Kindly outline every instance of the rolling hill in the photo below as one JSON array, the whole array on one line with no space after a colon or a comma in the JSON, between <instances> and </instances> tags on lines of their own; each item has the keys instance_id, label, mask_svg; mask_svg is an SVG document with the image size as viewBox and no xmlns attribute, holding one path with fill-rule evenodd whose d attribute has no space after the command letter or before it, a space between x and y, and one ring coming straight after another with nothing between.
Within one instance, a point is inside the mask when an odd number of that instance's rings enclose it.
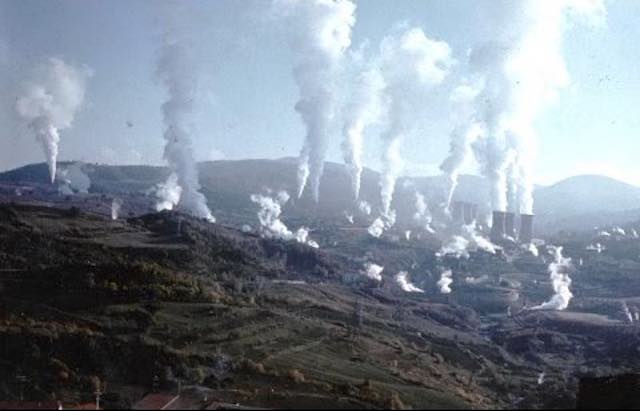
<instances>
[{"instance_id":1,"label":"rolling hill","mask_svg":"<svg viewBox=\"0 0 640 411\"><path fill-rule=\"evenodd\" d=\"M604 176L585 175L568 178L550 186L537 187L534 194L537 231L543 233L551 233L561 230L583 230L609 224L619 224L640 219L640 188ZM227 222L248 221L255 218L256 207L249 199L250 194L281 190L296 192L296 160L289 158L276 160L228 160L199 163L200 179L204 192L215 215ZM356 207L351 194L348 176L341 164L327 162L320 189L321 195L319 204L315 204L307 193L299 200L291 200L285 208L285 216L298 220L321 219L343 219L345 212L354 213ZM151 190L168 176L168 170L162 167L142 166L114 166L85 164L81 167L93 181L89 192L113 195L132 193L147 195L153 201ZM398 180L394 202L400 223L409 221L414 212L415 191L423 193L431 205L443 203L444 179L439 176L426 177L403 177ZM480 176L462 175L454 198L488 205L487 184ZM47 184L47 169L44 164L34 164L0 174L0 183ZM363 174L361 197L372 205L374 215L379 206L379 173L366 168ZM61 168L68 167L70 163L60 163ZM490 211L485 205L483 212Z\"/></svg>"}]
</instances>

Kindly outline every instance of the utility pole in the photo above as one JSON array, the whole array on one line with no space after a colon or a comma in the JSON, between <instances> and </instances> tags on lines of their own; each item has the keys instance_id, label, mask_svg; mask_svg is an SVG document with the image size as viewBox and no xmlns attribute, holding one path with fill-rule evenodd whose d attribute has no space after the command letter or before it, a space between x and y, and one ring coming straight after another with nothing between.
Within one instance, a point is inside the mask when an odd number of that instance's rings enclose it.
<instances>
[{"instance_id":1,"label":"utility pole","mask_svg":"<svg viewBox=\"0 0 640 411\"><path fill-rule=\"evenodd\" d=\"M102 393L100 388L100 384L98 384L97 387L96 392L94 393L96 397L96 410L100 410L100 400Z\"/></svg>"},{"instance_id":2,"label":"utility pole","mask_svg":"<svg viewBox=\"0 0 640 411\"><path fill-rule=\"evenodd\" d=\"M20 401L24 401L24 389L27 381L27 377L24 375L17 375L16 377L16 381L17 381L20 387Z\"/></svg>"}]
</instances>

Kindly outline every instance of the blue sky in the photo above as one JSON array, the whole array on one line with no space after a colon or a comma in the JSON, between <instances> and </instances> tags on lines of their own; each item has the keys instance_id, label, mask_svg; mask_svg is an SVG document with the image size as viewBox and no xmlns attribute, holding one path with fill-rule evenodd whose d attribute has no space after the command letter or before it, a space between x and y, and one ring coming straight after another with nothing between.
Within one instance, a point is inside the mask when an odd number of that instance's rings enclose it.
<instances>
[{"instance_id":1,"label":"blue sky","mask_svg":"<svg viewBox=\"0 0 640 411\"><path fill-rule=\"evenodd\" d=\"M110 163L162 163L162 130L160 106L165 94L154 73L161 28L162 2L134 0L89 1L77 0L0 0L0 103L0 170L43 160L41 150L28 131L18 124L12 109L16 87L31 67L54 55L70 63L88 66L95 72L88 85L86 100L72 128L62 134L60 159ZM268 1L249 0L185 1L188 10L180 17L192 40L201 80L194 122L194 147L199 159L273 158L298 155L305 129L293 108L298 92L291 74L292 58L280 30L264 18L268 8ZM550 183L575 174L590 173L605 174L640 185L640 168L637 161L637 134L640 129L640 70L636 67L640 59L640 24L640 2L631 0L607 1L607 24L598 28L577 25L567 33L563 51L573 83L561 92L559 99L542 113L535 126L539 136L536 182ZM448 42L457 60L463 63L467 49L492 36L491 15L499 12L502 2L490 0L365 0L357 3L357 20L353 34L354 48L367 40L373 48L396 25L403 22L422 28L428 36ZM462 63L425 104L425 114L416 133L406 140L403 152L409 174L435 174L448 149L448 133L451 128L449 94L463 70ZM379 169L380 146L376 128L367 133L365 165ZM333 135L329 160L340 161L340 133Z\"/></svg>"}]
</instances>

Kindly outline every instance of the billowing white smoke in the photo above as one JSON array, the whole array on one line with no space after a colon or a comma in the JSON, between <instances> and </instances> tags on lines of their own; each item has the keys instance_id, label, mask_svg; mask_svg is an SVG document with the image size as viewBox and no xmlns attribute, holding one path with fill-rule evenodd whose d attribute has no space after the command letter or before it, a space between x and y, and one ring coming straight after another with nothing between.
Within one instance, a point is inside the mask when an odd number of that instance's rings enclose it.
<instances>
[{"instance_id":1,"label":"billowing white smoke","mask_svg":"<svg viewBox=\"0 0 640 411\"><path fill-rule=\"evenodd\" d=\"M349 213L345 211L344 215L348 222L353 225L355 221L354 218L353 214Z\"/></svg>"},{"instance_id":2,"label":"billowing white smoke","mask_svg":"<svg viewBox=\"0 0 640 411\"><path fill-rule=\"evenodd\" d=\"M363 200L362 200L358 202L358 209L363 215L367 216L371 215L372 210L371 206L367 201Z\"/></svg>"},{"instance_id":3,"label":"billowing white smoke","mask_svg":"<svg viewBox=\"0 0 640 411\"><path fill-rule=\"evenodd\" d=\"M348 0L274 0L274 11L280 15L287 32L287 38L295 60L293 73L299 89L300 97L295 107L306 126L306 137L299 157L298 174L298 199L302 195L309 179L315 202L319 200L319 189L328 143L328 133L335 114L335 79L345 52L351 43L351 29L355 22L355 5Z\"/></svg>"},{"instance_id":4,"label":"billowing white smoke","mask_svg":"<svg viewBox=\"0 0 640 411\"><path fill-rule=\"evenodd\" d=\"M71 165L56 171L57 179L61 185L60 189L62 193L69 194L74 193L87 194L91 186L91 178L83 171L81 163L73 163Z\"/></svg>"},{"instance_id":5,"label":"billowing white smoke","mask_svg":"<svg viewBox=\"0 0 640 411\"><path fill-rule=\"evenodd\" d=\"M478 233L475 222L468 225L462 225L459 233L452 236L445 242L437 254L442 256L447 255L453 255L459 258L461 257L468 258L469 256L469 251L482 250L491 254L495 254L498 247Z\"/></svg>"},{"instance_id":6,"label":"billowing white smoke","mask_svg":"<svg viewBox=\"0 0 640 411\"><path fill-rule=\"evenodd\" d=\"M449 155L439 167L447 179L446 183L446 209L449 210L458 181L460 171L463 166L472 153L472 147L482 133L481 127L477 124L472 124L470 127L466 128L460 126L454 129L451 134Z\"/></svg>"},{"instance_id":7,"label":"billowing white smoke","mask_svg":"<svg viewBox=\"0 0 640 411\"><path fill-rule=\"evenodd\" d=\"M55 182L56 172L56 164L59 151L60 131L71 127L76 114L83 102L85 95L86 82L93 74L87 67L75 67L58 58L51 58L35 71L31 80L25 83L22 94L17 98L15 108L20 117L26 121L38 140L41 144L48 164L51 182Z\"/></svg>"},{"instance_id":8,"label":"billowing white smoke","mask_svg":"<svg viewBox=\"0 0 640 411\"><path fill-rule=\"evenodd\" d=\"M382 110L381 93L385 84L378 67L369 62L369 66L364 68L362 72L358 73L352 86L351 99L344 112L345 121L343 129L344 140L341 146L345 163L351 178L352 190L355 201L359 198L363 165L362 161L364 138L364 132L367 126L379 120Z\"/></svg>"},{"instance_id":9,"label":"billowing white smoke","mask_svg":"<svg viewBox=\"0 0 640 411\"><path fill-rule=\"evenodd\" d=\"M541 372L538 377L537 382L538 385L542 385L544 383L546 374L543 372Z\"/></svg>"},{"instance_id":10,"label":"billowing white smoke","mask_svg":"<svg viewBox=\"0 0 640 411\"><path fill-rule=\"evenodd\" d=\"M539 253L538 248L532 243L528 243L530 244L525 244L521 246L521 248L527 251L533 255L533 256L538 257Z\"/></svg>"},{"instance_id":11,"label":"billowing white smoke","mask_svg":"<svg viewBox=\"0 0 640 411\"><path fill-rule=\"evenodd\" d=\"M319 244L315 241L309 238L309 232L308 228L304 227L301 227L294 233L294 237L297 242L304 244L306 244L314 248L319 248Z\"/></svg>"},{"instance_id":12,"label":"billowing white smoke","mask_svg":"<svg viewBox=\"0 0 640 411\"><path fill-rule=\"evenodd\" d=\"M537 306L530 308L533 310L564 310L568 307L569 303L573 296L570 290L571 280L569 276L569 272L572 267L570 258L563 257L562 252L562 247L552 247L552 251L554 255L554 261L550 264L548 269L550 274L554 294L550 300Z\"/></svg>"},{"instance_id":13,"label":"billowing white smoke","mask_svg":"<svg viewBox=\"0 0 640 411\"><path fill-rule=\"evenodd\" d=\"M155 188L155 194L158 199L156 206L156 211L172 210L176 207L180 200L182 192L182 189L178 183L178 176L173 172L164 183L159 183Z\"/></svg>"},{"instance_id":14,"label":"billowing white smoke","mask_svg":"<svg viewBox=\"0 0 640 411\"><path fill-rule=\"evenodd\" d=\"M389 229L395 224L396 220L396 215L395 210L391 210L388 214L384 214L379 217L375 219L368 229L368 233L372 236L377 238L381 237L384 232Z\"/></svg>"},{"instance_id":15,"label":"billowing white smoke","mask_svg":"<svg viewBox=\"0 0 640 411\"><path fill-rule=\"evenodd\" d=\"M612 233L615 234L622 236L626 236L626 234L625 230L619 227L615 227L612 229Z\"/></svg>"},{"instance_id":16,"label":"billowing white smoke","mask_svg":"<svg viewBox=\"0 0 640 411\"><path fill-rule=\"evenodd\" d=\"M458 258L462 257L467 258L469 257L468 250L470 241L459 235L454 235L446 241L438 252L437 255L439 256L452 255Z\"/></svg>"},{"instance_id":17,"label":"billowing white smoke","mask_svg":"<svg viewBox=\"0 0 640 411\"><path fill-rule=\"evenodd\" d=\"M416 210L413 216L413 219L417 226L431 233L435 232L431 226L432 216L428 207L427 203L423 194L416 191L415 194L414 205Z\"/></svg>"},{"instance_id":18,"label":"billowing white smoke","mask_svg":"<svg viewBox=\"0 0 640 411\"><path fill-rule=\"evenodd\" d=\"M420 28L412 28L388 35L382 41L380 48L380 66L385 83L384 94L388 107L388 125L382 136L384 146L383 169L380 183L381 187L382 215L390 214L396 180L402 171L403 163L400 151L403 138L412 131L418 119L415 113L417 105L424 104L425 91L442 82L447 75L453 62L450 48L446 42L429 39Z\"/></svg>"},{"instance_id":19,"label":"billowing white smoke","mask_svg":"<svg viewBox=\"0 0 640 411\"><path fill-rule=\"evenodd\" d=\"M382 277L381 273L383 272L384 268L385 267L372 263L369 262L365 264L365 269L364 273L367 277L371 279L379 282L382 281Z\"/></svg>"},{"instance_id":20,"label":"billowing white smoke","mask_svg":"<svg viewBox=\"0 0 640 411\"><path fill-rule=\"evenodd\" d=\"M622 305L623 311L627 320L629 323L633 323L634 319L634 318L626 302L624 301L623 300Z\"/></svg>"},{"instance_id":21,"label":"billowing white smoke","mask_svg":"<svg viewBox=\"0 0 640 411\"><path fill-rule=\"evenodd\" d=\"M255 194L251 195L251 201L259 205L258 217L260 224L260 233L263 237L268 238L287 240L294 240L318 249L318 244L309 238L309 231L304 227L299 228L295 233L289 230L285 224L280 219L282 212L282 207L289 201L290 195L285 191L280 191L274 196L268 196Z\"/></svg>"},{"instance_id":22,"label":"billowing white smoke","mask_svg":"<svg viewBox=\"0 0 640 411\"><path fill-rule=\"evenodd\" d=\"M600 0L528 0L509 3L505 10L504 21L494 22L500 33L493 41L475 48L471 54L470 62L476 73L475 84L480 84L481 90L476 97L476 112L470 123L481 123L484 129L485 137L474 146L483 173L491 185L492 208L496 210L507 211L507 184L511 184L517 196L520 213L532 214L533 208L533 187L531 170L535 151L536 134L534 128L534 121L542 109L555 100L560 89L566 87L570 81L562 53L562 43L565 31L570 27L570 16L580 15L590 17L592 21L601 21L605 14L604 2ZM506 175L510 169L513 182Z\"/></svg>"},{"instance_id":23,"label":"billowing white smoke","mask_svg":"<svg viewBox=\"0 0 640 411\"><path fill-rule=\"evenodd\" d=\"M207 205L206 199L200 191L200 187L197 167L194 157L189 127L190 118L193 112L197 84L196 79L196 71L184 40L179 38L178 33L167 33L159 52L159 58L157 62L157 74L162 81L168 93L168 98L162 106L163 119L165 128L164 135L165 142L164 157L168 163L172 173L167 184L172 186L173 190L164 192L171 197L162 197L158 208L171 209L176 206L195 217L204 218L211 222L216 222ZM177 193L178 201L174 201Z\"/></svg>"},{"instance_id":24,"label":"billowing white smoke","mask_svg":"<svg viewBox=\"0 0 640 411\"><path fill-rule=\"evenodd\" d=\"M122 207L123 203L123 200L119 198L115 198L112 200L111 209L111 219L116 221L119 217L120 211Z\"/></svg>"},{"instance_id":25,"label":"billowing white smoke","mask_svg":"<svg viewBox=\"0 0 640 411\"><path fill-rule=\"evenodd\" d=\"M440 293L445 294L450 294L452 291L451 287L450 287L453 281L452 278L452 271L450 270L446 270L442 272L441 277L437 283Z\"/></svg>"},{"instance_id":26,"label":"billowing white smoke","mask_svg":"<svg viewBox=\"0 0 640 411\"><path fill-rule=\"evenodd\" d=\"M404 271L402 271L396 275L396 281L403 291L407 292L411 292L424 293L424 290L421 289L417 287L408 280L408 273Z\"/></svg>"}]
</instances>

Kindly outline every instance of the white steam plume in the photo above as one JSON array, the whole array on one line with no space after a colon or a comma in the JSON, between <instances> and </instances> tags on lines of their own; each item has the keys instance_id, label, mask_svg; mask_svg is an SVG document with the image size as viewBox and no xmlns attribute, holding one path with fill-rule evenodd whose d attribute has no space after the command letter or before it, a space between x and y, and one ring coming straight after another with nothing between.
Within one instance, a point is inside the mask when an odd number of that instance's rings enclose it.
<instances>
[{"instance_id":1,"label":"white steam plume","mask_svg":"<svg viewBox=\"0 0 640 411\"><path fill-rule=\"evenodd\" d=\"M431 233L435 232L431 226L432 216L429 209L424 195L416 191L414 195L415 195L414 205L416 210L413 216L413 220L418 226Z\"/></svg>"},{"instance_id":2,"label":"white steam plume","mask_svg":"<svg viewBox=\"0 0 640 411\"><path fill-rule=\"evenodd\" d=\"M402 171L403 165L400 149L404 137L412 131L417 121L416 106L424 103L424 95L427 90L443 81L453 63L449 46L446 42L429 39L420 28L411 28L404 31L393 33L383 39L380 48L380 66L385 83L384 96L388 105L388 125L382 136L384 144L383 165L381 185L382 215L389 215L397 178Z\"/></svg>"},{"instance_id":3,"label":"white steam plume","mask_svg":"<svg viewBox=\"0 0 640 411\"><path fill-rule=\"evenodd\" d=\"M85 67L75 67L58 58L51 58L33 73L33 78L24 84L22 94L17 98L15 108L20 117L26 121L44 150L49 169L51 182L55 182L56 172L56 164L59 151L60 131L71 127L76 114L83 102L85 95L86 82L92 75L92 71Z\"/></svg>"},{"instance_id":4,"label":"white steam plume","mask_svg":"<svg viewBox=\"0 0 640 411\"><path fill-rule=\"evenodd\" d=\"M363 215L367 216L371 215L372 210L371 206L367 201L363 200L360 200L357 205L359 210Z\"/></svg>"},{"instance_id":5,"label":"white steam plume","mask_svg":"<svg viewBox=\"0 0 640 411\"><path fill-rule=\"evenodd\" d=\"M378 120L382 112L381 93L385 84L378 67L370 62L368 67L365 67L363 71L358 73L354 81L351 99L344 112L345 120L343 129L344 139L342 146L343 155L346 166L351 178L352 189L354 200L358 200L360 192L362 169L363 171L362 157L365 128Z\"/></svg>"},{"instance_id":6,"label":"white steam plume","mask_svg":"<svg viewBox=\"0 0 640 411\"><path fill-rule=\"evenodd\" d=\"M537 382L538 385L542 385L544 383L546 374L543 372L541 372L538 377Z\"/></svg>"},{"instance_id":7,"label":"white steam plume","mask_svg":"<svg viewBox=\"0 0 640 411\"><path fill-rule=\"evenodd\" d=\"M441 256L448 255L452 255L458 258L469 258L469 251L483 250L488 253L495 254L499 247L478 233L475 221L470 224L466 225L462 225L459 233L451 236L443 245L437 254Z\"/></svg>"},{"instance_id":8,"label":"white steam plume","mask_svg":"<svg viewBox=\"0 0 640 411\"><path fill-rule=\"evenodd\" d=\"M403 291L415 293L415 292L420 293L424 293L424 290L421 289L417 287L408 280L408 273L404 271L402 271L396 275L396 281Z\"/></svg>"},{"instance_id":9,"label":"white steam plume","mask_svg":"<svg viewBox=\"0 0 640 411\"><path fill-rule=\"evenodd\" d=\"M629 323L633 323L634 322L634 318L625 300L622 303L622 307L624 314L626 318Z\"/></svg>"},{"instance_id":10,"label":"white steam plume","mask_svg":"<svg viewBox=\"0 0 640 411\"><path fill-rule=\"evenodd\" d=\"M354 215L346 211L344 213L345 217L349 223L353 225L355 221L354 219Z\"/></svg>"},{"instance_id":11,"label":"white steam plume","mask_svg":"<svg viewBox=\"0 0 640 411\"><path fill-rule=\"evenodd\" d=\"M382 281L382 277L381 273L383 272L384 268L385 267L372 263L369 262L365 264L365 268L364 275L371 279L379 282Z\"/></svg>"},{"instance_id":12,"label":"white steam plume","mask_svg":"<svg viewBox=\"0 0 640 411\"><path fill-rule=\"evenodd\" d=\"M462 257L469 258L468 249L470 241L459 235L454 235L445 242L440 249L437 254L439 256L452 255L458 258Z\"/></svg>"},{"instance_id":13,"label":"white steam plume","mask_svg":"<svg viewBox=\"0 0 640 411\"><path fill-rule=\"evenodd\" d=\"M176 207L180 200L182 192L182 188L178 184L178 176L173 172L164 183L157 184L154 191L158 199L156 206L156 211L172 210Z\"/></svg>"},{"instance_id":14,"label":"white steam plume","mask_svg":"<svg viewBox=\"0 0 640 411\"><path fill-rule=\"evenodd\" d=\"M391 210L388 214L384 214L375 219L372 223L368 228L368 233L372 236L377 238L381 237L383 233L395 225L396 219L396 215L395 210Z\"/></svg>"},{"instance_id":15,"label":"white steam plume","mask_svg":"<svg viewBox=\"0 0 640 411\"><path fill-rule=\"evenodd\" d=\"M351 29L355 22L355 5L349 0L274 0L273 4L276 13L283 17L282 23L286 26L288 42L295 58L293 73L299 89L300 96L295 108L300 115L306 127L306 137L299 157L298 174L298 198L300 198L310 177L313 197L318 202L320 181L324 168L324 164L328 143L328 133L335 114L335 77L339 70L344 53L351 43Z\"/></svg>"},{"instance_id":16,"label":"white steam plume","mask_svg":"<svg viewBox=\"0 0 640 411\"><path fill-rule=\"evenodd\" d=\"M115 198L112 200L111 209L111 219L115 221L119 218L120 211L122 207L123 203L123 200L119 198Z\"/></svg>"},{"instance_id":17,"label":"white steam plume","mask_svg":"<svg viewBox=\"0 0 640 411\"><path fill-rule=\"evenodd\" d=\"M532 167L536 143L534 121L542 110L555 100L560 90L568 85L570 80L562 53L563 38L574 16L586 16L593 22L602 22L606 12L604 2L600 0L528 0L509 3L505 10L504 20L494 24L501 31L492 42L483 44L472 51L470 61L482 86L481 91L476 97L476 112L472 122L482 122L486 135L474 148L483 173L491 185L492 208L501 211L507 211L507 170L512 166L520 213L533 213L533 198Z\"/></svg>"},{"instance_id":18,"label":"white steam plume","mask_svg":"<svg viewBox=\"0 0 640 411\"><path fill-rule=\"evenodd\" d=\"M569 303L573 296L570 290L571 280L569 273L572 267L570 258L563 257L562 252L562 247L553 247L552 251L554 254L554 261L550 264L548 269L550 274L554 294L550 300L537 306L531 308L531 310L564 310L568 307Z\"/></svg>"},{"instance_id":19,"label":"white steam plume","mask_svg":"<svg viewBox=\"0 0 640 411\"><path fill-rule=\"evenodd\" d=\"M274 196L268 196L255 194L251 195L251 201L259 205L258 217L260 224L260 231L261 237L286 240L294 240L301 243L306 244L314 248L318 248L318 244L309 238L309 233L307 228L303 227L299 228L295 233L289 230L285 224L280 219L282 212L282 207L289 201L290 195L285 191L280 191Z\"/></svg>"},{"instance_id":20,"label":"white steam plume","mask_svg":"<svg viewBox=\"0 0 640 411\"><path fill-rule=\"evenodd\" d=\"M157 208L163 207L171 209L175 206L196 217L206 219L211 222L216 222L201 191L197 168L194 157L189 127L190 118L193 112L197 84L196 71L186 43L175 31L166 33L160 50L156 68L157 73L168 93L168 98L162 106L163 119L165 128L164 135L165 144L164 157L168 163L172 173L167 184L171 183L174 189L170 192L173 196L178 193L176 187L180 187L177 204L174 198L163 198ZM172 202L173 207L165 207Z\"/></svg>"},{"instance_id":21,"label":"white steam plume","mask_svg":"<svg viewBox=\"0 0 640 411\"><path fill-rule=\"evenodd\" d=\"M450 287L453 281L452 278L452 271L450 270L446 270L442 272L441 277L437 283L440 293L445 294L450 294L452 291L451 287Z\"/></svg>"},{"instance_id":22,"label":"white steam plume","mask_svg":"<svg viewBox=\"0 0 640 411\"><path fill-rule=\"evenodd\" d=\"M446 192L446 208L449 210L458 181L461 168L462 168L467 160L472 154L472 147L482 133L482 129L479 125L474 123L469 128L461 127L457 127L452 131L451 136L449 155L439 167L447 179Z\"/></svg>"}]
</instances>

